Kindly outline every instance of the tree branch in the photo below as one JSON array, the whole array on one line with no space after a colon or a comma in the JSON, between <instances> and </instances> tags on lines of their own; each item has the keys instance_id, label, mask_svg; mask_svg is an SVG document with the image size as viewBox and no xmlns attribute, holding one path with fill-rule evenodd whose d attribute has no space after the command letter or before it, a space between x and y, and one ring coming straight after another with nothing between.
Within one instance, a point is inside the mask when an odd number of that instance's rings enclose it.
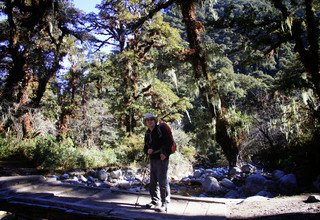
<instances>
[{"instance_id":1,"label":"tree branch","mask_svg":"<svg viewBox=\"0 0 320 220\"><path fill-rule=\"evenodd\" d=\"M170 6L174 4L177 0L169 0L165 3L162 3L162 2L156 5L157 6L153 9L151 9L147 15L141 18L136 22L134 23L132 23L128 26L133 30L134 30L142 26L146 20L150 19L158 12L162 9L168 8Z\"/></svg>"}]
</instances>

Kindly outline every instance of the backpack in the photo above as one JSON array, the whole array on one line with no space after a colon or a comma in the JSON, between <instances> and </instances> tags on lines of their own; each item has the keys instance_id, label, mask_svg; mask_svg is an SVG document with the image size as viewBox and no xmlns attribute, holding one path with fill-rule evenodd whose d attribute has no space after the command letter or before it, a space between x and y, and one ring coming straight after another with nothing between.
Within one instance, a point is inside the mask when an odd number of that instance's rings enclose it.
<instances>
[{"instance_id":1,"label":"backpack","mask_svg":"<svg viewBox=\"0 0 320 220\"><path fill-rule=\"evenodd\" d=\"M171 150L171 154L176 152L176 144L173 137L172 131L170 127L167 123L163 122L161 122L158 127L158 133L160 138L162 137L162 133L160 127L161 127L165 128L168 133L169 137L170 139L171 137L172 143Z\"/></svg>"}]
</instances>

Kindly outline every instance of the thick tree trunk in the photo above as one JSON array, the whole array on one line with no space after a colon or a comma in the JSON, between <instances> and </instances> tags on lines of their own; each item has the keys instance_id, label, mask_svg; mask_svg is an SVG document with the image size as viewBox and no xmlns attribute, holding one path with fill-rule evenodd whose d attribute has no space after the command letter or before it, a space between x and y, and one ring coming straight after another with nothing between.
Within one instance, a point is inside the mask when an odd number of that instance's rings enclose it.
<instances>
[{"instance_id":1,"label":"thick tree trunk","mask_svg":"<svg viewBox=\"0 0 320 220\"><path fill-rule=\"evenodd\" d=\"M62 58L64 56L61 56L60 59L57 60L53 68L47 71L49 72L43 74L39 79L37 91L36 89L36 95L34 99L32 101L33 106L36 107L40 106L41 99L42 99L46 90L47 85L51 78L55 75L59 68L60 67L59 62Z\"/></svg>"},{"instance_id":2,"label":"thick tree trunk","mask_svg":"<svg viewBox=\"0 0 320 220\"><path fill-rule=\"evenodd\" d=\"M30 81L32 80L32 77L30 73L28 73L28 69L27 65L24 66L25 78L23 79L22 86L18 94L19 106L19 111L21 112L22 116L20 117L22 125L23 135L24 138L29 138L32 132L32 125L30 117L30 113L28 112L28 108L27 106L29 102L29 95L28 93Z\"/></svg>"},{"instance_id":3,"label":"thick tree trunk","mask_svg":"<svg viewBox=\"0 0 320 220\"><path fill-rule=\"evenodd\" d=\"M306 69L312 76L312 80L317 92L318 97L320 98L320 75L319 68L320 64L319 55L319 24L317 21L313 10L312 7L314 0L305 0L306 13L306 17L307 31L309 44L308 55L307 59L304 64Z\"/></svg>"},{"instance_id":4,"label":"thick tree trunk","mask_svg":"<svg viewBox=\"0 0 320 220\"><path fill-rule=\"evenodd\" d=\"M22 127L23 133L23 137L26 138L30 137L31 134L33 129L32 128L32 124L30 118L30 116L28 112L27 112L21 117Z\"/></svg>"},{"instance_id":5,"label":"thick tree trunk","mask_svg":"<svg viewBox=\"0 0 320 220\"><path fill-rule=\"evenodd\" d=\"M33 106L37 107L40 106L40 103L43 96L46 90L46 87L50 79L50 77L44 77L40 79L39 78L38 87L36 93L36 95L34 99L33 100Z\"/></svg>"},{"instance_id":6,"label":"thick tree trunk","mask_svg":"<svg viewBox=\"0 0 320 220\"><path fill-rule=\"evenodd\" d=\"M134 101L137 96L137 74L134 69L133 66L132 62L130 60L126 60L126 68L124 78L124 89L125 87L124 101L125 105L124 108L126 111L123 122L126 129L126 132L130 137L134 131L134 129L137 125L135 117L135 112L132 106L132 105Z\"/></svg>"},{"instance_id":7,"label":"thick tree trunk","mask_svg":"<svg viewBox=\"0 0 320 220\"><path fill-rule=\"evenodd\" d=\"M5 87L3 93L3 99L9 101L16 101L15 98L15 93L17 92L17 88L18 84L25 78L26 71L25 73L24 68L26 61L24 55L24 50L19 50L19 46L18 43L19 39L19 35L18 35L13 13L13 3L10 1L6 1L6 10L8 18L9 27L10 27L9 50L10 55L12 60L12 67L9 71L8 77L7 78L5 82Z\"/></svg>"},{"instance_id":8,"label":"thick tree trunk","mask_svg":"<svg viewBox=\"0 0 320 220\"><path fill-rule=\"evenodd\" d=\"M219 95L217 91L217 87L207 86L202 84L201 81L208 81L207 59L205 50L202 47L201 39L201 35L200 35L204 28L201 22L197 21L196 14L196 0L192 0L184 1L180 0L179 2L183 16L183 20L186 26L187 35L189 43L191 55L195 78L199 83L199 89L203 99L207 106L210 112L213 119L215 119L216 133L216 140L221 147L229 163L229 166L232 167L236 165L238 153L237 142L227 134L227 121L224 112L218 111L221 107L217 105L221 104Z\"/></svg>"},{"instance_id":9,"label":"thick tree trunk","mask_svg":"<svg viewBox=\"0 0 320 220\"><path fill-rule=\"evenodd\" d=\"M62 137L66 135L68 131L68 126L69 122L70 112L67 110L62 110L62 114L61 112L59 123L58 126L58 130L59 136L63 136Z\"/></svg>"}]
</instances>

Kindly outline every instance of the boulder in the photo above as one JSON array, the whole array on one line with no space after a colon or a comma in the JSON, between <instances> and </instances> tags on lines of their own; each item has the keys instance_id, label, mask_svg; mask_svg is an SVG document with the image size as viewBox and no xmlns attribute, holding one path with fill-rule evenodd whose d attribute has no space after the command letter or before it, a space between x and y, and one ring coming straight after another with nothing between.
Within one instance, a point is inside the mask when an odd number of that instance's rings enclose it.
<instances>
[{"instance_id":1,"label":"boulder","mask_svg":"<svg viewBox=\"0 0 320 220\"><path fill-rule=\"evenodd\" d=\"M281 176L282 178L285 174L286 173L280 170L274 170L272 173L273 178L276 180L280 180L281 178Z\"/></svg>"},{"instance_id":2,"label":"boulder","mask_svg":"<svg viewBox=\"0 0 320 220\"><path fill-rule=\"evenodd\" d=\"M204 180L202 184L203 190L206 192L218 192L220 190L220 186L218 180L215 178L211 176L207 176Z\"/></svg>"},{"instance_id":3,"label":"boulder","mask_svg":"<svg viewBox=\"0 0 320 220\"><path fill-rule=\"evenodd\" d=\"M223 178L221 182L220 183L221 185L229 189L235 189L236 187L236 185L230 180L226 178Z\"/></svg>"},{"instance_id":4,"label":"boulder","mask_svg":"<svg viewBox=\"0 0 320 220\"><path fill-rule=\"evenodd\" d=\"M122 170L114 170L116 171L112 171L110 174L111 178L116 179L120 179L121 176L122 178Z\"/></svg>"},{"instance_id":5,"label":"boulder","mask_svg":"<svg viewBox=\"0 0 320 220\"><path fill-rule=\"evenodd\" d=\"M246 194L250 195L254 195L263 190L264 190L266 181L266 178L264 177L260 174L255 174L248 176L245 182L245 186L244 187Z\"/></svg>"},{"instance_id":6,"label":"boulder","mask_svg":"<svg viewBox=\"0 0 320 220\"><path fill-rule=\"evenodd\" d=\"M294 174L289 174L282 176L279 181L279 189L281 194L290 195L292 195L297 192L298 188L298 185L296 177Z\"/></svg>"},{"instance_id":7,"label":"boulder","mask_svg":"<svg viewBox=\"0 0 320 220\"><path fill-rule=\"evenodd\" d=\"M105 181L108 177L108 175L107 171L103 170L99 170L97 174L97 178L101 181Z\"/></svg>"},{"instance_id":8,"label":"boulder","mask_svg":"<svg viewBox=\"0 0 320 220\"><path fill-rule=\"evenodd\" d=\"M182 178L193 174L193 170L192 163L180 153L178 152L175 153L171 155L170 154L170 159L168 172L168 176L173 180L181 180Z\"/></svg>"},{"instance_id":9,"label":"boulder","mask_svg":"<svg viewBox=\"0 0 320 220\"><path fill-rule=\"evenodd\" d=\"M226 193L224 197L226 198L237 199L235 198L240 198L240 195L238 191L236 190L231 190L227 193Z\"/></svg>"}]
</instances>

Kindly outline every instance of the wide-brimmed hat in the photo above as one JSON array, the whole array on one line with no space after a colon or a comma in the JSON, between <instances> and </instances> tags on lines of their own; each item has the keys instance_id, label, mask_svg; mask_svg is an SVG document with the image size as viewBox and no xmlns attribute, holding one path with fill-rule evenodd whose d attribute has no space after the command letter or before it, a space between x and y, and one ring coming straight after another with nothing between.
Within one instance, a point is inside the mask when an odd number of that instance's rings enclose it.
<instances>
[{"instance_id":1,"label":"wide-brimmed hat","mask_svg":"<svg viewBox=\"0 0 320 220\"><path fill-rule=\"evenodd\" d=\"M148 113L144 116L143 121L144 124L147 124L145 123L147 119L154 119L156 124L158 120L157 117L150 113Z\"/></svg>"}]
</instances>

